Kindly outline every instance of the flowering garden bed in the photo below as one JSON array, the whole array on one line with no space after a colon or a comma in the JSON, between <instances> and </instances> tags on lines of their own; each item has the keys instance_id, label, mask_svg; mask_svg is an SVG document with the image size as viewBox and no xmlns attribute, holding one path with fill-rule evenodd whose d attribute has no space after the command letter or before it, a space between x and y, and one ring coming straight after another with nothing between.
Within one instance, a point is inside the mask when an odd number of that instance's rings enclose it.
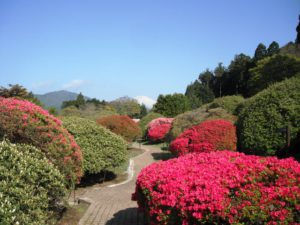
<instances>
[{"instance_id":1,"label":"flowering garden bed","mask_svg":"<svg viewBox=\"0 0 300 225\"><path fill-rule=\"evenodd\" d=\"M291 158L280 160L275 157L266 157L252 156L230 151L221 151L217 152L189 154L178 158L153 164L143 169L137 178L136 191L133 195L133 199L137 200L139 207L149 216L152 225L170 225L181 224L185 225L202 224L295 224L300 223L300 164Z\"/></svg>"},{"instance_id":2,"label":"flowering garden bed","mask_svg":"<svg viewBox=\"0 0 300 225\"><path fill-rule=\"evenodd\" d=\"M194 152L209 152L219 150L228 150L235 151L236 149L237 138L236 135L236 129L234 125L230 122L225 120L209 120L201 123L186 130L175 139L170 145L170 149L174 154L179 155L183 155L187 153Z\"/></svg>"}]
</instances>

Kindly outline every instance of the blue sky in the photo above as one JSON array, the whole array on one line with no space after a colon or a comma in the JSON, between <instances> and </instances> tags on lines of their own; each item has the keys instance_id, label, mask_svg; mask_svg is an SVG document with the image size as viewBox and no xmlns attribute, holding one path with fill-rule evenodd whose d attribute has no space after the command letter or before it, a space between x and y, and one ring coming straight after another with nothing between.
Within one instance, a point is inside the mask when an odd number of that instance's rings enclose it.
<instances>
[{"instance_id":1,"label":"blue sky","mask_svg":"<svg viewBox=\"0 0 300 225\"><path fill-rule=\"evenodd\" d=\"M81 91L84 95L101 99L110 100L126 95L131 97L140 96L148 96L155 100L159 94L178 93L184 93L186 86L197 78L199 73L207 68L214 69L219 62L223 62L226 67L233 58L235 54L244 53L252 56L257 45L261 42L268 46L274 40L282 46L290 41L294 41L296 37L296 28L300 11L300 0L253 0L249 1L237 0L146 0L132 1L113 0L109 1L93 0L70 0L32 1L0 0L0 85L5 86L18 83L35 93L41 94L46 92L64 89L77 92Z\"/></svg>"}]
</instances>

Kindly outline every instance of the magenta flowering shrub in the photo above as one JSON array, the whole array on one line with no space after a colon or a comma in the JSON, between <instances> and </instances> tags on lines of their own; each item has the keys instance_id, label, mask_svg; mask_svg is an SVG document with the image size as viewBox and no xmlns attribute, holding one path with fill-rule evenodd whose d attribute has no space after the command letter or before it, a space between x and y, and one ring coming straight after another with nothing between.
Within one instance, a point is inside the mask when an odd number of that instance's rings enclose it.
<instances>
[{"instance_id":1,"label":"magenta flowering shrub","mask_svg":"<svg viewBox=\"0 0 300 225\"><path fill-rule=\"evenodd\" d=\"M236 152L228 151L206 153L190 154L174 159L152 164L141 171L136 182L136 191L133 195L133 199L137 201L140 209L150 217L151 225L164 225L181 224L186 225L207 224L300 224L300 164L291 158L280 160L275 157L267 157L251 156Z\"/></svg>"},{"instance_id":2,"label":"magenta flowering shrub","mask_svg":"<svg viewBox=\"0 0 300 225\"><path fill-rule=\"evenodd\" d=\"M236 151L236 145L237 141L236 132L236 128L230 121L222 120L209 120L201 123L186 130L175 139L170 145L170 151L177 155L184 155L191 152L208 152L220 150L227 150Z\"/></svg>"},{"instance_id":3,"label":"magenta flowering shrub","mask_svg":"<svg viewBox=\"0 0 300 225\"><path fill-rule=\"evenodd\" d=\"M159 141L163 141L163 140L168 133L170 129L172 124L173 118L156 118L149 123L148 126L147 136L149 140L155 142Z\"/></svg>"},{"instance_id":4,"label":"magenta flowering shrub","mask_svg":"<svg viewBox=\"0 0 300 225\"><path fill-rule=\"evenodd\" d=\"M72 135L63 127L61 121L55 117L51 115L47 111L36 105L28 101L11 98L4 98L0 97L0 138L7 137L11 142L29 144L35 146L45 153L46 157L55 165L66 178L70 182L78 181L82 175L82 154Z\"/></svg>"}]
</instances>

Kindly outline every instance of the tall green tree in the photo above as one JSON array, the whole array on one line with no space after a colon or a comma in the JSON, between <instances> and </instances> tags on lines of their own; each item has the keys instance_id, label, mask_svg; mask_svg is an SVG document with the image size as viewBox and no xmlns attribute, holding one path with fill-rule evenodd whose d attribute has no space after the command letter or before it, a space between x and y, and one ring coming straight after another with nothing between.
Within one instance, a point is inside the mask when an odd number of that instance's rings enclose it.
<instances>
[{"instance_id":1,"label":"tall green tree","mask_svg":"<svg viewBox=\"0 0 300 225\"><path fill-rule=\"evenodd\" d=\"M191 84L187 86L185 94L189 100L192 109L195 109L199 107L203 104L213 101L214 97L214 94L212 90L206 85L197 80Z\"/></svg>"},{"instance_id":2,"label":"tall green tree","mask_svg":"<svg viewBox=\"0 0 300 225\"><path fill-rule=\"evenodd\" d=\"M247 81L249 77L248 71L251 64L251 57L241 53L241 54L235 56L234 60L232 60L228 68L226 90L226 95L236 95L245 93Z\"/></svg>"},{"instance_id":3,"label":"tall green tree","mask_svg":"<svg viewBox=\"0 0 300 225\"><path fill-rule=\"evenodd\" d=\"M270 56L275 55L273 54L278 54L280 50L279 45L276 41L273 41L269 46L267 50L267 55Z\"/></svg>"},{"instance_id":4,"label":"tall green tree","mask_svg":"<svg viewBox=\"0 0 300 225\"><path fill-rule=\"evenodd\" d=\"M221 97L222 95L222 78L224 74L226 69L222 64L221 61L219 64L218 62L218 66L214 69L214 75L216 79L215 78L214 86L217 87L218 87L218 96Z\"/></svg>"},{"instance_id":5,"label":"tall green tree","mask_svg":"<svg viewBox=\"0 0 300 225\"><path fill-rule=\"evenodd\" d=\"M191 109L191 108L189 100L185 95L176 93L175 94L161 95L159 95L156 103L153 108L153 112L159 113L167 117L175 117L175 116Z\"/></svg>"},{"instance_id":6,"label":"tall green tree","mask_svg":"<svg viewBox=\"0 0 300 225\"><path fill-rule=\"evenodd\" d=\"M208 69L207 68L204 72L200 73L199 78L198 78L201 83L208 88L211 87L214 77L214 74Z\"/></svg>"},{"instance_id":7,"label":"tall green tree","mask_svg":"<svg viewBox=\"0 0 300 225\"><path fill-rule=\"evenodd\" d=\"M145 105L146 104L142 104L140 108L140 114L139 118L142 118L148 114L148 111Z\"/></svg>"},{"instance_id":8,"label":"tall green tree","mask_svg":"<svg viewBox=\"0 0 300 225\"><path fill-rule=\"evenodd\" d=\"M77 97L76 102L78 109L80 106L84 106L86 102L84 97L82 93L80 92L78 96Z\"/></svg>"},{"instance_id":9,"label":"tall green tree","mask_svg":"<svg viewBox=\"0 0 300 225\"><path fill-rule=\"evenodd\" d=\"M296 44L300 44L300 14L299 17L299 21L297 27L296 26L297 36L295 42Z\"/></svg>"},{"instance_id":10,"label":"tall green tree","mask_svg":"<svg viewBox=\"0 0 300 225\"><path fill-rule=\"evenodd\" d=\"M71 106L75 106L77 108L81 108L85 106L86 102L84 97L82 93L80 92L77 97L76 100L65 101L62 103L62 107L61 108L63 109Z\"/></svg>"},{"instance_id":11,"label":"tall green tree","mask_svg":"<svg viewBox=\"0 0 300 225\"><path fill-rule=\"evenodd\" d=\"M256 62L266 57L267 55L268 57L268 52L265 45L261 43L257 46L257 47L255 51L254 57L254 61L256 61Z\"/></svg>"},{"instance_id":12,"label":"tall green tree","mask_svg":"<svg viewBox=\"0 0 300 225\"><path fill-rule=\"evenodd\" d=\"M300 58L289 55L282 55L278 54L271 57L268 57L258 62L255 68L250 69L251 77L248 83L250 95L253 95L266 88L271 84L272 84L297 75L300 73Z\"/></svg>"}]
</instances>

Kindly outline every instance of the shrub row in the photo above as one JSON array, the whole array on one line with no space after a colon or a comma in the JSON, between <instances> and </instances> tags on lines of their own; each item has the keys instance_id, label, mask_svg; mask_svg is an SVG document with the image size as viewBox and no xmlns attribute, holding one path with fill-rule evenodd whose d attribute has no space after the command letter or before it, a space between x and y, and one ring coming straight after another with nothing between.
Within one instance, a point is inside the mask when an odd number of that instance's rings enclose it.
<instances>
[{"instance_id":1,"label":"shrub row","mask_svg":"<svg viewBox=\"0 0 300 225\"><path fill-rule=\"evenodd\" d=\"M145 168L140 172L136 184L136 191L133 195L133 199L137 200L139 207L149 216L152 225L181 224L186 225L195 224L300 224L300 164L290 158L282 160L272 157L247 156L242 153L227 151L191 154L170 160L155 163Z\"/></svg>"}]
</instances>

